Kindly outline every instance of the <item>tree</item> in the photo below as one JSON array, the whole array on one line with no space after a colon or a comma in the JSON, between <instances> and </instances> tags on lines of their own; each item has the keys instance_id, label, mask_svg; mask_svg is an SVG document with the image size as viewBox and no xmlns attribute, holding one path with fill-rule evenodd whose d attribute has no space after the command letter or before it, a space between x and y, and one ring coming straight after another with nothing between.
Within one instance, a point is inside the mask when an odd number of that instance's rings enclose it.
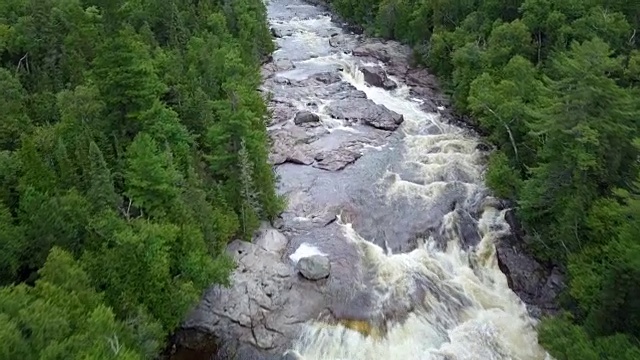
<instances>
[{"instance_id":1,"label":"tree","mask_svg":"<svg viewBox=\"0 0 640 360\"><path fill-rule=\"evenodd\" d=\"M114 187L111 173L104 159L100 150L94 141L89 144L89 156L90 160L89 177L89 188L87 191L87 198L92 205L94 211L99 211L105 209L113 209L120 205L121 200L117 194Z\"/></svg>"},{"instance_id":2,"label":"tree","mask_svg":"<svg viewBox=\"0 0 640 360\"><path fill-rule=\"evenodd\" d=\"M544 139L540 165L532 170L532 178L526 182L521 201L525 218L530 224L541 223L554 223L554 231L543 234L557 246L562 245L563 253L580 248L584 233L581 225L585 220L585 214L599 195L606 195L614 186L622 186L629 181L629 176L635 177L637 150L628 134L636 132L631 125L639 114L628 92L618 86L607 74L621 66L619 62L610 56L608 45L597 38L580 44L574 44L568 54L561 53L555 58L550 72L559 80L549 81L557 100L552 102L540 113L539 122L532 127Z\"/></svg>"},{"instance_id":3,"label":"tree","mask_svg":"<svg viewBox=\"0 0 640 360\"><path fill-rule=\"evenodd\" d=\"M92 71L94 81L97 86L109 112L108 119L110 121L109 134L116 137L116 146L126 146L135 136L140 129L139 118L142 113L152 107L156 99L165 89L154 70L148 49L131 27L125 27L111 38L107 39L97 52Z\"/></svg>"},{"instance_id":4,"label":"tree","mask_svg":"<svg viewBox=\"0 0 640 360\"><path fill-rule=\"evenodd\" d=\"M134 205L138 206L149 215L156 217L163 217L172 207L174 202L181 192L179 186L181 179L180 173L176 170L172 161L172 154L168 151L159 150L157 143L151 136L145 133L140 133L134 140L127 150L127 166L125 174L125 194L132 200Z\"/></svg>"},{"instance_id":5,"label":"tree","mask_svg":"<svg viewBox=\"0 0 640 360\"><path fill-rule=\"evenodd\" d=\"M0 109L2 109L2 120L0 123L0 150L17 150L22 135L30 130L31 122L25 111L25 104L26 94L20 83L8 70L0 67Z\"/></svg>"},{"instance_id":6,"label":"tree","mask_svg":"<svg viewBox=\"0 0 640 360\"><path fill-rule=\"evenodd\" d=\"M38 359L83 358L113 358L131 360L144 358L131 342L132 336L124 324L117 321L111 310L103 305L100 294L95 293L86 274L75 262L70 254L57 248L53 248L40 272L40 278L32 288L22 284L0 289L0 322L2 326L0 337L4 345L0 351L3 358Z\"/></svg>"}]
</instances>

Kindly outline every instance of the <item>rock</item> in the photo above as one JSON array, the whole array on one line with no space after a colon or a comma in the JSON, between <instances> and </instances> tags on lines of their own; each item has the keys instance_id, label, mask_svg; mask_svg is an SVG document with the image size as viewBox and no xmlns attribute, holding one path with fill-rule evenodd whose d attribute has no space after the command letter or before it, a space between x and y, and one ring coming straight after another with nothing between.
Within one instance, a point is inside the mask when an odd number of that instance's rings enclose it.
<instances>
[{"instance_id":1,"label":"rock","mask_svg":"<svg viewBox=\"0 0 640 360\"><path fill-rule=\"evenodd\" d=\"M323 255L311 255L313 256L304 257L299 260L296 265L296 269L300 272L301 275L307 279L312 280L319 280L325 278L329 276L331 267L329 259Z\"/></svg>"},{"instance_id":2,"label":"rock","mask_svg":"<svg viewBox=\"0 0 640 360\"><path fill-rule=\"evenodd\" d=\"M297 125L301 125L309 123L317 123L321 120L320 119L318 115L308 111L300 111L295 115L294 122Z\"/></svg>"},{"instance_id":3,"label":"rock","mask_svg":"<svg viewBox=\"0 0 640 360\"><path fill-rule=\"evenodd\" d=\"M298 109L291 104L287 103L283 104L279 104L273 101L269 105L269 109L271 110L272 116L269 125L271 125L285 122L293 118L297 110Z\"/></svg>"},{"instance_id":4,"label":"rock","mask_svg":"<svg viewBox=\"0 0 640 360\"><path fill-rule=\"evenodd\" d=\"M554 266L540 263L526 250L522 229L517 221L513 211L509 211L505 217L512 230L513 234L503 238L496 244L496 253L499 267L507 278L510 287L532 310L530 315L555 315L559 309L557 302L558 297L565 287L564 276L560 269Z\"/></svg>"},{"instance_id":5,"label":"rock","mask_svg":"<svg viewBox=\"0 0 640 360\"><path fill-rule=\"evenodd\" d=\"M316 137L311 134L307 134L302 128L296 127L286 128L286 127L274 131L270 133L272 141L272 146L269 158L274 165L278 165L287 162L305 165L311 165L314 161L308 143Z\"/></svg>"},{"instance_id":6,"label":"rock","mask_svg":"<svg viewBox=\"0 0 640 360\"><path fill-rule=\"evenodd\" d=\"M416 69L411 69L407 71L405 78L406 83L410 86L421 87L425 87L434 90L440 89L439 88L437 79L424 68L418 68Z\"/></svg>"},{"instance_id":7,"label":"rock","mask_svg":"<svg viewBox=\"0 0 640 360\"><path fill-rule=\"evenodd\" d=\"M261 73L263 78L267 79L272 77L277 72L290 70L295 68L295 66L291 60L285 59L281 59L274 61L270 61L264 64L261 69Z\"/></svg>"},{"instance_id":8,"label":"rock","mask_svg":"<svg viewBox=\"0 0 640 360\"><path fill-rule=\"evenodd\" d=\"M397 86L397 84L388 78L383 68L377 67L373 67L369 66L361 69L362 74L363 72L365 82L373 86L384 88L388 90L395 89Z\"/></svg>"},{"instance_id":9,"label":"rock","mask_svg":"<svg viewBox=\"0 0 640 360\"><path fill-rule=\"evenodd\" d=\"M387 90L392 90L397 88L397 84L392 80L387 78L383 83L381 87Z\"/></svg>"},{"instance_id":10,"label":"rock","mask_svg":"<svg viewBox=\"0 0 640 360\"><path fill-rule=\"evenodd\" d=\"M379 40L371 39L361 45L356 47L353 51L353 55L360 57L366 57L375 59L383 62L390 66L394 66L402 64L406 66L408 58L411 54L411 50L407 47L395 41L388 41L385 43Z\"/></svg>"},{"instance_id":11,"label":"rock","mask_svg":"<svg viewBox=\"0 0 640 360\"><path fill-rule=\"evenodd\" d=\"M345 44L345 38L343 35L339 34L336 33L331 36L329 40L329 45L336 48L343 47Z\"/></svg>"},{"instance_id":12,"label":"rock","mask_svg":"<svg viewBox=\"0 0 640 360\"><path fill-rule=\"evenodd\" d=\"M279 30L275 28L271 27L270 30L271 33L274 38L282 38L283 36L280 30Z\"/></svg>"},{"instance_id":13,"label":"rock","mask_svg":"<svg viewBox=\"0 0 640 360\"><path fill-rule=\"evenodd\" d=\"M276 67L277 71L283 71L290 70L295 68L295 66L291 60L285 59L279 59L274 62L274 63Z\"/></svg>"},{"instance_id":14,"label":"rock","mask_svg":"<svg viewBox=\"0 0 640 360\"><path fill-rule=\"evenodd\" d=\"M341 76L337 73L333 72L325 72L316 75L315 78L318 81L325 84L331 84L336 83L342 81L342 80Z\"/></svg>"},{"instance_id":15,"label":"rock","mask_svg":"<svg viewBox=\"0 0 640 360\"><path fill-rule=\"evenodd\" d=\"M291 80L284 77L277 76L273 78L274 83L282 85L291 85Z\"/></svg>"},{"instance_id":16,"label":"rock","mask_svg":"<svg viewBox=\"0 0 640 360\"><path fill-rule=\"evenodd\" d=\"M298 149L294 149L286 158L284 162L287 162L300 165L310 165L314 163L314 159L312 158L307 154Z\"/></svg>"},{"instance_id":17,"label":"rock","mask_svg":"<svg viewBox=\"0 0 640 360\"><path fill-rule=\"evenodd\" d=\"M362 68L361 71L363 73L365 82L373 86L382 87L384 81L387 77L383 69L379 67L374 67L368 66Z\"/></svg>"},{"instance_id":18,"label":"rock","mask_svg":"<svg viewBox=\"0 0 640 360\"><path fill-rule=\"evenodd\" d=\"M396 113L390 110L383 105L376 104L370 99L359 99L338 100L331 102L327 107L327 111L330 116L334 118L352 121L360 121L368 125L378 129L390 131L396 130L404 120L402 115Z\"/></svg>"},{"instance_id":19,"label":"rock","mask_svg":"<svg viewBox=\"0 0 640 360\"><path fill-rule=\"evenodd\" d=\"M267 223L263 223L258 231L258 236L254 239L254 243L262 248L267 251L275 253L280 253L284 251L288 243L287 238L280 232L272 227Z\"/></svg>"},{"instance_id":20,"label":"rock","mask_svg":"<svg viewBox=\"0 0 640 360\"><path fill-rule=\"evenodd\" d=\"M362 155L361 151L362 145L355 142L353 143L348 143L341 147L333 150L316 154L315 158L316 162L313 166L322 169L330 171L338 171L353 163L361 157Z\"/></svg>"},{"instance_id":21,"label":"rock","mask_svg":"<svg viewBox=\"0 0 640 360\"><path fill-rule=\"evenodd\" d=\"M365 275L366 271L357 247L349 242L340 227L335 223L317 230L306 231L303 237L292 238L284 254L268 251L256 243L237 240L227 245L227 252L238 264L231 276L229 287L215 285L205 292L203 299L188 316L176 333L177 347L190 349L192 354L206 350L213 355L201 358L220 359L282 359L282 354L293 345L303 331L307 322L311 320L325 319L335 321L334 313L343 317L368 319L380 310L372 300L371 284ZM318 272L331 266L331 276L320 282L307 280L291 265L290 258L304 243L309 243L317 239L320 252L328 252L325 260L319 260ZM308 264L311 270L316 268L315 264ZM266 224L263 229L271 229Z\"/></svg>"},{"instance_id":22,"label":"rock","mask_svg":"<svg viewBox=\"0 0 640 360\"><path fill-rule=\"evenodd\" d=\"M386 50L387 49L377 47L372 44L365 44L354 49L352 52L354 56L374 58L383 62L387 62L391 59Z\"/></svg>"},{"instance_id":23,"label":"rock","mask_svg":"<svg viewBox=\"0 0 640 360\"><path fill-rule=\"evenodd\" d=\"M484 143L480 143L476 145L476 149L483 152L489 152L491 149L490 145Z\"/></svg>"},{"instance_id":24,"label":"rock","mask_svg":"<svg viewBox=\"0 0 640 360\"><path fill-rule=\"evenodd\" d=\"M355 24L347 23L343 23L342 25L344 29L348 31L353 34L359 35L364 33L364 29L360 26Z\"/></svg>"},{"instance_id":25,"label":"rock","mask_svg":"<svg viewBox=\"0 0 640 360\"><path fill-rule=\"evenodd\" d=\"M322 88L319 88L316 94L317 96L333 100L363 99L366 99L367 97L366 93L360 90L358 90L350 84L346 82L342 82L333 83L326 86Z\"/></svg>"},{"instance_id":26,"label":"rock","mask_svg":"<svg viewBox=\"0 0 640 360\"><path fill-rule=\"evenodd\" d=\"M247 355L252 352L267 355L285 351L300 333L302 324L308 320L316 318L327 306L327 297L316 284L300 278L291 266L282 261L281 255L265 250L256 244L238 240L228 244L227 251L235 260L238 266L232 275L230 287L214 286L206 292L202 301L191 313L177 332L190 334L189 348L196 349L211 346L212 339L218 345L213 359L227 359L226 354L237 353L235 358L244 359L255 358ZM256 357L256 359L266 359L270 357Z\"/></svg>"}]
</instances>

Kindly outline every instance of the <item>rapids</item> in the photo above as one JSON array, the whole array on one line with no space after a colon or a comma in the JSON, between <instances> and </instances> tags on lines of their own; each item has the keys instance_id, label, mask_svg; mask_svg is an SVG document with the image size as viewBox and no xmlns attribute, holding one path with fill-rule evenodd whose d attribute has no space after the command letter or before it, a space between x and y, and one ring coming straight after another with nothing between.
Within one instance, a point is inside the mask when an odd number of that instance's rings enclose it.
<instances>
[{"instance_id":1,"label":"rapids","mask_svg":"<svg viewBox=\"0 0 640 360\"><path fill-rule=\"evenodd\" d=\"M349 326L348 320L356 317L346 315L336 325L321 320L308 322L290 350L307 360L327 360L510 359L537 360L549 357L538 345L534 321L529 317L525 306L508 287L506 278L497 265L494 242L511 231L504 218L505 212L491 196L483 182L486 153L479 149L480 140L470 132L446 121L440 114L427 112L402 79L391 77L399 86L392 91L367 85L360 69L368 65L388 66L354 56L351 51L362 39L344 31L321 9L298 0L270 0L267 7L270 24L278 34L274 63L288 65L277 68L263 87L282 102L289 102L297 110L307 110L319 114L322 132L309 145L320 152L338 149L346 143L362 145L362 156L341 171L328 171L312 166L285 162L276 166L280 192L288 197L289 205L282 217L282 227L291 239L285 255L295 262L304 252L349 256L362 263L365 280L343 296L347 313L362 312L358 317L371 327L366 331ZM404 122L395 132L389 133L329 116L327 109L335 99L323 84L310 85L304 82L315 74L339 72L342 82L364 93L367 98L403 116ZM326 208L339 207L341 212L334 224L344 236L342 241L330 235L318 236L324 230L314 221ZM355 293L366 288L368 296L365 312L355 301ZM271 132L291 124L291 120L270 125ZM328 41L338 33L342 44L332 47Z\"/></svg>"}]
</instances>

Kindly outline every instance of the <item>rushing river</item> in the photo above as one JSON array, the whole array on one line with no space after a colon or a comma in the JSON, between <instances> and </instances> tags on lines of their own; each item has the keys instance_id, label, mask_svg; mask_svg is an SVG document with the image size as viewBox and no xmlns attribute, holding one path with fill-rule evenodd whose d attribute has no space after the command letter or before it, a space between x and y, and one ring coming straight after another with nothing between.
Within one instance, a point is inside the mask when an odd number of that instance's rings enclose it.
<instances>
[{"instance_id":1,"label":"rushing river","mask_svg":"<svg viewBox=\"0 0 640 360\"><path fill-rule=\"evenodd\" d=\"M281 65L265 84L265 88L297 111L308 110L320 116L320 126L311 130L317 135L308 142L313 151L336 151L345 146L359 146L362 157L337 172L308 165L285 162L276 166L281 191L289 200L289 208L282 217L287 236L292 238L285 256L295 260L303 252L331 254L349 260L348 256L357 257L365 270L358 279L354 274L354 288L367 288L367 300L355 300L357 290L343 296L345 313L357 312L372 325L365 335L344 324L333 325L320 321L307 322L299 339L290 346L306 360L443 359L544 359L548 356L538 345L533 320L529 318L525 306L508 287L506 279L497 266L493 242L510 231L503 213L482 182L487 153L479 146L479 140L467 131L445 121L437 113L428 113L400 79L391 77L398 85L397 89L387 90L367 85L359 68L373 63L350 54L360 39L341 30L323 10L298 0L270 0L268 4L269 22L278 34L274 63ZM330 116L328 110L333 102L351 98L331 91L330 86L320 82L304 82L313 76L328 73L339 74L341 85L403 116L404 122L393 134ZM346 209L333 225L344 236L339 239L325 234L314 218L331 206ZM271 124L271 132L292 124L290 120L284 124ZM330 45L330 38L339 34L340 43Z\"/></svg>"}]
</instances>

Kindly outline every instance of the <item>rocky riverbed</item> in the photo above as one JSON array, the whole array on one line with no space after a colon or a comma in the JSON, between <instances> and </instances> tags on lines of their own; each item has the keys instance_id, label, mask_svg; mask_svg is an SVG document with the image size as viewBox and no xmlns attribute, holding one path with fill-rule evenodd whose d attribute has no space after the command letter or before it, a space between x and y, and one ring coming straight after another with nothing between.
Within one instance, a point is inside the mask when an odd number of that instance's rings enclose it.
<instances>
[{"instance_id":1,"label":"rocky riverbed","mask_svg":"<svg viewBox=\"0 0 640 360\"><path fill-rule=\"evenodd\" d=\"M395 42L364 38L333 21L325 9L296 0L270 0L268 7L272 31L279 46L271 61L263 66L264 91L273 112L268 128L273 144L270 158L279 177L279 192L288 198L288 208L274 224L264 224L252 243L236 241L227 247L238 263L230 288L212 287L176 334L176 358L195 358L194 354L221 359L281 359L287 350L290 359L370 359L385 358L422 359L544 359L544 352L537 347L533 316L551 310L562 283L560 275L524 255L515 217L502 202L491 197L483 182L484 165L490 148L471 131L457 125L435 78L425 70L410 67L410 49ZM529 304L529 314L525 306L509 287Z\"/></svg>"}]
</instances>

